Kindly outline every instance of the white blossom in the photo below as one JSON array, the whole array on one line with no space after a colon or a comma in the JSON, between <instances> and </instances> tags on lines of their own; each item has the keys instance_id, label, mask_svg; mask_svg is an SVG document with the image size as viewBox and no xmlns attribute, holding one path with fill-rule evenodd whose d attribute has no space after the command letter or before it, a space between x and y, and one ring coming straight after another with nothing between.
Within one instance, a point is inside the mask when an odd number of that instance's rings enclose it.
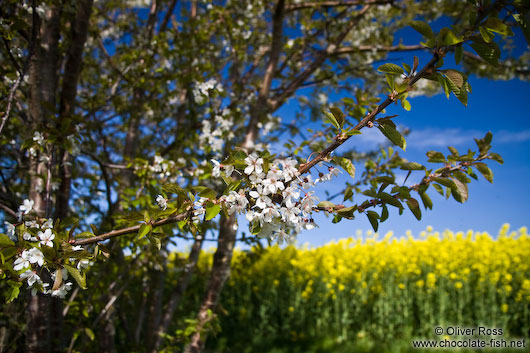
<instances>
[{"instance_id":1,"label":"white blossom","mask_svg":"<svg viewBox=\"0 0 530 353\"><path fill-rule=\"evenodd\" d=\"M167 201L162 195L158 195L156 199L156 202L161 209L166 210L167 208Z\"/></svg>"},{"instance_id":2,"label":"white blossom","mask_svg":"<svg viewBox=\"0 0 530 353\"><path fill-rule=\"evenodd\" d=\"M272 204L272 200L268 197L263 188L260 184L257 189L257 190L250 191L249 195L255 199L256 201L255 203L257 207L263 209Z\"/></svg>"},{"instance_id":3,"label":"white blossom","mask_svg":"<svg viewBox=\"0 0 530 353\"><path fill-rule=\"evenodd\" d=\"M34 203L34 201L33 200L25 199L23 202L23 204L19 206L19 211L23 213L24 215L28 214L32 210Z\"/></svg>"},{"instance_id":4,"label":"white blossom","mask_svg":"<svg viewBox=\"0 0 530 353\"><path fill-rule=\"evenodd\" d=\"M211 161L214 165L214 167L212 169L212 175L214 178L218 178L220 176L221 168L221 164L217 161L213 159L211 159Z\"/></svg>"},{"instance_id":5,"label":"white blossom","mask_svg":"<svg viewBox=\"0 0 530 353\"><path fill-rule=\"evenodd\" d=\"M246 158L245 157L245 161L247 165L247 166L244 171L248 176L254 172L258 174L262 173L263 169L262 170L263 159L258 157L256 154L253 153Z\"/></svg>"},{"instance_id":6,"label":"white blossom","mask_svg":"<svg viewBox=\"0 0 530 353\"><path fill-rule=\"evenodd\" d=\"M44 137L42 133L38 131L36 131L35 133L34 131L33 141L37 142L38 145L43 146L44 144Z\"/></svg>"},{"instance_id":7,"label":"white blossom","mask_svg":"<svg viewBox=\"0 0 530 353\"><path fill-rule=\"evenodd\" d=\"M29 262L32 263L36 263L40 266L42 266L44 262L44 256L42 252L37 248L31 248L29 251Z\"/></svg>"},{"instance_id":8,"label":"white blossom","mask_svg":"<svg viewBox=\"0 0 530 353\"><path fill-rule=\"evenodd\" d=\"M6 229L7 234L11 240L16 241L17 239L16 233L16 229L15 225L7 221L4 221L5 227L6 225L7 231Z\"/></svg>"},{"instance_id":9,"label":"white blossom","mask_svg":"<svg viewBox=\"0 0 530 353\"><path fill-rule=\"evenodd\" d=\"M67 283L63 283L58 289L54 290L51 291L51 295L54 297L58 297L59 298L64 299L69 290L71 290L72 284L71 282L65 282Z\"/></svg>"},{"instance_id":10,"label":"white blossom","mask_svg":"<svg viewBox=\"0 0 530 353\"><path fill-rule=\"evenodd\" d=\"M23 237L24 240L29 241L38 241L38 239L32 235L32 234L28 232L24 232Z\"/></svg>"},{"instance_id":11,"label":"white blossom","mask_svg":"<svg viewBox=\"0 0 530 353\"><path fill-rule=\"evenodd\" d=\"M19 271L25 268L29 268L31 266L30 263L30 255L29 251L25 250L24 250L21 255L21 256L17 258L14 262L14 264L13 268L15 271Z\"/></svg>"},{"instance_id":12,"label":"white blossom","mask_svg":"<svg viewBox=\"0 0 530 353\"><path fill-rule=\"evenodd\" d=\"M78 262L77 267L78 270L81 270L88 267L90 265L90 261L87 259L83 259Z\"/></svg>"},{"instance_id":13,"label":"white blossom","mask_svg":"<svg viewBox=\"0 0 530 353\"><path fill-rule=\"evenodd\" d=\"M53 247L53 241L52 241L55 237L51 229L47 229L43 232L39 231L38 234L38 236L40 240L40 244L43 245L50 247Z\"/></svg>"},{"instance_id":14,"label":"white blossom","mask_svg":"<svg viewBox=\"0 0 530 353\"><path fill-rule=\"evenodd\" d=\"M264 180L263 180L262 184L264 185L264 192L267 194L275 194L277 190L278 191L284 190L285 186L284 186L283 182L282 182L274 177L270 178L268 178Z\"/></svg>"},{"instance_id":15,"label":"white blossom","mask_svg":"<svg viewBox=\"0 0 530 353\"><path fill-rule=\"evenodd\" d=\"M53 219L50 218L48 219L42 224L41 228L44 229L52 229L53 227Z\"/></svg>"},{"instance_id":16,"label":"white blossom","mask_svg":"<svg viewBox=\"0 0 530 353\"><path fill-rule=\"evenodd\" d=\"M312 211L314 206L318 201L318 197L312 195L315 193L311 191L307 193L304 197L301 202L301 206L302 212L304 216L308 216Z\"/></svg>"},{"instance_id":17,"label":"white blossom","mask_svg":"<svg viewBox=\"0 0 530 353\"><path fill-rule=\"evenodd\" d=\"M28 284L30 287L34 285L36 283L42 283L41 279L40 278L36 273L36 272L30 270L26 270L26 271L21 274L20 273L20 278L24 280L27 280Z\"/></svg>"}]
</instances>

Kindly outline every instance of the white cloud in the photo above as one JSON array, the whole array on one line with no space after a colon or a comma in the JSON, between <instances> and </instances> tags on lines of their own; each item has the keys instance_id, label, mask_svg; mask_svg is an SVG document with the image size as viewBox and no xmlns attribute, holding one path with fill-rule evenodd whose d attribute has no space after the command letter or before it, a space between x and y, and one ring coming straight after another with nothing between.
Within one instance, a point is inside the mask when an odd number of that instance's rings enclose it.
<instances>
[{"instance_id":1,"label":"white cloud","mask_svg":"<svg viewBox=\"0 0 530 353\"><path fill-rule=\"evenodd\" d=\"M528 130L514 131L507 131L503 130L498 132L499 133L494 134L493 143L497 142L500 143L510 143L525 142L530 141L530 130L526 129Z\"/></svg>"},{"instance_id":2,"label":"white cloud","mask_svg":"<svg viewBox=\"0 0 530 353\"><path fill-rule=\"evenodd\" d=\"M460 146L467 145L475 147L474 138L482 138L487 132L473 129L469 130L457 128L437 129L431 128L412 130L410 134L406 137L408 148L416 148L420 149L431 148L441 148L449 146ZM382 144L386 144L388 141L380 131L376 128L369 129L364 128L361 135L352 137L356 144L361 150L372 149ZM493 132L493 139L492 144L519 143L530 141L530 129L518 131L512 131L502 130L497 132ZM403 127L399 127L399 131L403 131Z\"/></svg>"}]
</instances>

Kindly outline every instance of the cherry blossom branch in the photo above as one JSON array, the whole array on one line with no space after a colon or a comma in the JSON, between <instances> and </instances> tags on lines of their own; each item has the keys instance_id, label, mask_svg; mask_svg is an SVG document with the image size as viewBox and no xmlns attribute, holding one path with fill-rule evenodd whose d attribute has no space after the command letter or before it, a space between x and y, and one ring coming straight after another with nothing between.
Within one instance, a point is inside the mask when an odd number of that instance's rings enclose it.
<instances>
[{"instance_id":1,"label":"cherry blossom branch","mask_svg":"<svg viewBox=\"0 0 530 353\"><path fill-rule=\"evenodd\" d=\"M115 230L102 234L93 237L81 239L74 239L70 240L70 244L75 245L85 245L90 244L109 239L115 237L119 236L138 232L143 223L136 226L129 227L121 229ZM191 216L192 214L192 210L191 208L184 213L172 215L166 218L150 223L153 227L157 227L181 221Z\"/></svg>"},{"instance_id":2,"label":"cherry blossom branch","mask_svg":"<svg viewBox=\"0 0 530 353\"><path fill-rule=\"evenodd\" d=\"M352 137L345 134L340 133L335 136L335 141L318 154L315 158L307 163L300 165L298 172L301 174L307 173L314 165L328 158L331 153L349 139ZM374 120L377 115L392 103L396 101L398 96L398 92L393 90L382 103L373 110L356 125L351 130L360 130ZM435 50L432 58L427 65L426 65L415 75L411 78L406 89L410 90L417 81L423 76L434 68L437 63L444 54L443 50Z\"/></svg>"},{"instance_id":3,"label":"cherry blossom branch","mask_svg":"<svg viewBox=\"0 0 530 353\"><path fill-rule=\"evenodd\" d=\"M487 154L476 158L472 162L466 161L461 162L454 166L448 165L444 167L438 172L423 177L421 181L408 187L408 191L418 191L419 187L423 185L428 185L432 182L437 178L443 177L447 177L454 172L461 171L470 166L475 162L478 162L489 158ZM375 207L384 203L386 203L382 201L374 198L369 200L365 200L362 204L356 206L356 210L360 213L370 207ZM345 208L347 207L342 204L338 204L331 207L318 207L312 208L316 211L325 211L329 213L333 213ZM389 195L395 198L399 198L399 192Z\"/></svg>"}]
</instances>

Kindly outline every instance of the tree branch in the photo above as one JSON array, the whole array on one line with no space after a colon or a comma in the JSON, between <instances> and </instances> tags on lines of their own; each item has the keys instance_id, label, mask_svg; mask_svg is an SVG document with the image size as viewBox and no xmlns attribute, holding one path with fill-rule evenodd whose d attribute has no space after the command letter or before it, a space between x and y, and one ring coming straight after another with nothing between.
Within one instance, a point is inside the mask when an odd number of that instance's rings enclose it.
<instances>
[{"instance_id":1,"label":"tree branch","mask_svg":"<svg viewBox=\"0 0 530 353\"><path fill-rule=\"evenodd\" d=\"M286 7L286 12L291 12L295 11L309 8L324 7L330 7L353 6L359 5L378 4L392 4L395 0L375 0L359 1L355 0L349 1L346 0L342 1L328 1L310 2L306 2L297 4L293 4Z\"/></svg>"},{"instance_id":2,"label":"tree branch","mask_svg":"<svg viewBox=\"0 0 530 353\"><path fill-rule=\"evenodd\" d=\"M74 245L85 245L94 243L115 237L128 234L134 233L138 231L143 224L139 224L139 225L116 230L92 237L91 238L77 239L70 240L70 244ZM181 221L192 215L192 209L190 208L187 212L170 216L168 217L151 223L152 227L157 227Z\"/></svg>"},{"instance_id":3,"label":"tree branch","mask_svg":"<svg viewBox=\"0 0 530 353\"><path fill-rule=\"evenodd\" d=\"M400 52L405 51L428 50L430 49L422 45L405 45L383 46L372 46L364 45L366 46L350 47L344 47L338 48L331 54L335 55L348 54L352 53L372 51L383 52L394 52L398 51Z\"/></svg>"},{"instance_id":4,"label":"tree branch","mask_svg":"<svg viewBox=\"0 0 530 353\"><path fill-rule=\"evenodd\" d=\"M315 158L307 163L301 165L298 171L301 174L307 173L312 167L321 161L325 160L330 154L330 153L336 149L349 139L352 137L341 134L339 134L335 137L335 141L318 154ZM354 125L353 130L359 130L368 125L369 122L372 122L379 113L396 100L396 96L397 92L394 91L393 93L389 94L385 100L377 107L373 110L355 126ZM426 66L413 77L411 79L408 84L408 89L411 89L414 84L424 75L435 67L436 64L444 54L442 50L434 52L433 57Z\"/></svg>"},{"instance_id":5,"label":"tree branch","mask_svg":"<svg viewBox=\"0 0 530 353\"><path fill-rule=\"evenodd\" d=\"M310 75L314 73L316 69L320 67L323 62L327 59L328 55L333 54L338 46L345 38L360 18L367 12L371 5L365 5L358 13L357 15L351 18L345 30L336 38L334 42L328 44L325 50L322 50L319 54L307 68L289 84L283 92L279 93L274 97L271 105L273 110L277 109L282 102L293 94L299 86L305 82Z\"/></svg>"}]
</instances>

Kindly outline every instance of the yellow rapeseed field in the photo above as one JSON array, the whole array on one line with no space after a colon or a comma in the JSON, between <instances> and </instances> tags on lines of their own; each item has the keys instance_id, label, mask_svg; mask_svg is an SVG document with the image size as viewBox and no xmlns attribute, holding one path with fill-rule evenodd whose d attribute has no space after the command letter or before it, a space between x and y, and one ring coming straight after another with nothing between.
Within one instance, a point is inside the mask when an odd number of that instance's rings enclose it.
<instances>
[{"instance_id":1,"label":"yellow rapeseed field","mask_svg":"<svg viewBox=\"0 0 530 353\"><path fill-rule=\"evenodd\" d=\"M405 237L396 237L390 232L381 238L370 231L358 239L348 238L316 248L288 246L255 247L248 251L236 251L233 258L232 271L222 298L220 320L222 331L220 335L231 341L257 336L278 337L294 341L323 336L342 341L367 337L383 341L393 340L397 337L418 337L433 338L432 329L438 325L453 325L463 327L483 326L504 329L507 336L528 337L530 330L530 240L525 227L513 232L506 223L496 237L480 232L435 232L430 226L416 238L408 231ZM202 257L201 266L204 271L211 262L211 254Z\"/></svg>"}]
</instances>

